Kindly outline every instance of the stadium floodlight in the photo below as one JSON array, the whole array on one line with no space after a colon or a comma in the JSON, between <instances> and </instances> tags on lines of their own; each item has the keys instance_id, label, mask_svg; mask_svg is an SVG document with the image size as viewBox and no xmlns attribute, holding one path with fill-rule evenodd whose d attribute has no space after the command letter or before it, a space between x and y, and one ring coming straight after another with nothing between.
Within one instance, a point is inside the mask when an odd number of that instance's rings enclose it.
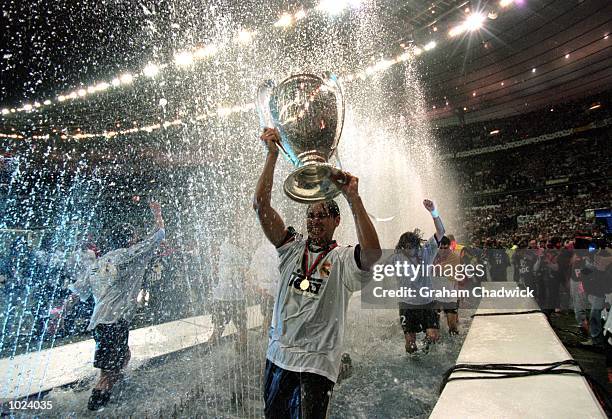
<instances>
[{"instance_id":1,"label":"stadium floodlight","mask_svg":"<svg viewBox=\"0 0 612 419\"><path fill-rule=\"evenodd\" d=\"M467 31L474 31L482 28L484 22L486 18L483 14L477 12L471 14L466 18L464 22L450 29L449 34L450 37L454 37L463 33Z\"/></svg>"},{"instance_id":2,"label":"stadium floodlight","mask_svg":"<svg viewBox=\"0 0 612 419\"><path fill-rule=\"evenodd\" d=\"M155 77L159 72L159 68L156 64L150 63L143 68L143 74L148 77L151 78Z\"/></svg>"},{"instance_id":3,"label":"stadium floodlight","mask_svg":"<svg viewBox=\"0 0 612 419\"><path fill-rule=\"evenodd\" d=\"M209 46L202 47L197 49L194 53L194 57L199 58L205 58L209 57L213 55L217 52L217 47L213 45L207 45Z\"/></svg>"},{"instance_id":4,"label":"stadium floodlight","mask_svg":"<svg viewBox=\"0 0 612 419\"><path fill-rule=\"evenodd\" d=\"M102 83L98 83L95 87L95 90L98 91L103 91L109 88L109 83L105 82L100 82Z\"/></svg>"},{"instance_id":5,"label":"stadium floodlight","mask_svg":"<svg viewBox=\"0 0 612 419\"><path fill-rule=\"evenodd\" d=\"M52 101L51 103L51 100L47 99L42 103L47 106L50 105L51 105Z\"/></svg>"},{"instance_id":6,"label":"stadium floodlight","mask_svg":"<svg viewBox=\"0 0 612 419\"><path fill-rule=\"evenodd\" d=\"M436 43L435 41L430 41L430 42L423 46L423 48L425 51L429 51L435 48L437 44Z\"/></svg>"},{"instance_id":7,"label":"stadium floodlight","mask_svg":"<svg viewBox=\"0 0 612 419\"><path fill-rule=\"evenodd\" d=\"M119 78L122 84L128 84L132 83L133 79L133 77L130 73L126 73L122 75Z\"/></svg>"},{"instance_id":8,"label":"stadium floodlight","mask_svg":"<svg viewBox=\"0 0 612 419\"><path fill-rule=\"evenodd\" d=\"M241 30L238 35L237 38L238 42L242 44L246 44L252 41L253 37L254 37L255 33L247 30Z\"/></svg>"},{"instance_id":9,"label":"stadium floodlight","mask_svg":"<svg viewBox=\"0 0 612 419\"><path fill-rule=\"evenodd\" d=\"M284 13L274 24L275 27L286 27L284 28L291 26L293 22L293 16L288 13Z\"/></svg>"},{"instance_id":10,"label":"stadium floodlight","mask_svg":"<svg viewBox=\"0 0 612 419\"><path fill-rule=\"evenodd\" d=\"M483 25L483 23L486 19L484 15L480 13L471 13L466 19L464 23L465 26L467 31L474 31L480 29Z\"/></svg>"},{"instance_id":11,"label":"stadium floodlight","mask_svg":"<svg viewBox=\"0 0 612 419\"><path fill-rule=\"evenodd\" d=\"M176 65L181 66L187 66L192 64L193 62L193 56L190 52L184 51L176 54L175 53L174 60Z\"/></svg>"}]
</instances>

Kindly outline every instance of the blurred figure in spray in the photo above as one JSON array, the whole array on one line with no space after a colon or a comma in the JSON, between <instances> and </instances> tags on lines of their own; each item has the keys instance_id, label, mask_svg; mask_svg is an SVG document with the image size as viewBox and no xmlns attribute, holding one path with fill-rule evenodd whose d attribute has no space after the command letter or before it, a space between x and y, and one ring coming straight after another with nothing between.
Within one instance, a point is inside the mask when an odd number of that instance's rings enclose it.
<instances>
[{"instance_id":1,"label":"blurred figure in spray","mask_svg":"<svg viewBox=\"0 0 612 419\"><path fill-rule=\"evenodd\" d=\"M439 341L439 319L431 297L420 296L420 289L431 289L433 285L430 272L422 272L422 268L414 277L410 275L401 276L396 278L399 286L414 290L416 297L405 297L399 304L399 311L401 324L404 334L406 352L411 353L417 352L416 335L420 332L425 332L425 350L430 344ZM422 202L424 206L431 214L436 230L435 234L422 244L419 230L402 233L396 246L396 251L385 263L392 265L407 262L415 267L432 265L437 254L439 242L444 235L444 227L434 203L427 199Z\"/></svg>"},{"instance_id":2,"label":"blurred figure in spray","mask_svg":"<svg viewBox=\"0 0 612 419\"><path fill-rule=\"evenodd\" d=\"M248 258L244 252L238 245L234 235L227 238L220 247L216 270L217 282L212 291L213 306L212 310L213 332L210 338L210 342L217 343L222 336L226 325L232 320L238 332L236 351L243 352L247 343L247 327L245 295L247 269L245 268Z\"/></svg>"},{"instance_id":3,"label":"blurred figure in spray","mask_svg":"<svg viewBox=\"0 0 612 419\"><path fill-rule=\"evenodd\" d=\"M96 343L96 350L94 356L94 367L101 369L100 379L93 389L88 404L89 410L98 410L109 402L113 385L121 378L121 371L126 367L130 357L130 351L128 345L129 326L137 306L137 297L141 289L144 274L156 248L165 237L164 222L160 205L156 202L151 202L150 207L154 217L156 230L153 235L140 242L136 242L137 238L131 225L123 224L113 229L109 241L110 251L96 260L78 280L69 287L73 294L68 297L60 314L63 318L79 300L86 301L92 294L96 303L88 328L93 331L93 336Z\"/></svg>"},{"instance_id":4,"label":"blurred figure in spray","mask_svg":"<svg viewBox=\"0 0 612 419\"><path fill-rule=\"evenodd\" d=\"M213 332L209 341L216 345L222 336L226 326L232 320L237 331L235 343L235 348L237 359L236 368L229 373L235 376L230 380L231 388L231 403L238 406L242 405L244 389L243 385L245 380L242 374L242 366L246 364L247 340L247 316L245 294L248 273L246 267L249 259L243 250L239 246L237 234L231 234L219 248L219 256L217 266L217 283L212 290L212 312Z\"/></svg>"},{"instance_id":5,"label":"blurred figure in spray","mask_svg":"<svg viewBox=\"0 0 612 419\"><path fill-rule=\"evenodd\" d=\"M261 296L262 300L260 304L261 312L263 317L262 326L262 331L264 338L268 338L272 318L274 303L274 297L276 294L276 288L280 280L279 261L277 252L274 246L266 240L262 242L253 255L251 262L251 271L254 282L254 288Z\"/></svg>"}]
</instances>

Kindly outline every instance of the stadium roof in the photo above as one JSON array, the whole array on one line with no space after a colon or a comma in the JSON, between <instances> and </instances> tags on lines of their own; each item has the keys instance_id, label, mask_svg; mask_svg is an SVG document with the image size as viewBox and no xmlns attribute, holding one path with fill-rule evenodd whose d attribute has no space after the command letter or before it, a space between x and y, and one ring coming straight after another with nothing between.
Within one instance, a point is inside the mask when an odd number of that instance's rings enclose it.
<instances>
[{"instance_id":1,"label":"stadium roof","mask_svg":"<svg viewBox=\"0 0 612 419\"><path fill-rule=\"evenodd\" d=\"M379 0L376 4L382 35L373 51L383 56L396 56L404 51L429 50L420 57L430 116L439 125L456 124L458 114L468 122L493 119L527 112L556 103L585 97L610 88L612 84L612 57L608 35L612 30L612 3L606 0L507 0L484 2L460 0ZM4 107L0 129L23 125L102 130L125 127L134 120L159 121L157 89L146 80L131 84L131 80L113 78L111 83L132 85L110 101L88 93L109 88L112 78L144 67L153 57L156 62L172 62L174 53L186 43L196 44L210 39L209 28L202 24L210 18L212 4L206 3L201 9L162 1L126 2L104 2L84 0L76 2L64 1L43 3L13 2L4 10L4 34L0 49L4 61L0 69L0 106ZM313 10L319 7L316 2L261 2L250 0L221 5L238 23L251 28L274 25L283 10ZM178 76L167 78L166 95L184 96L189 90ZM477 14L483 18L475 28L448 33L464 24L466 19ZM29 111L36 106L45 107L44 97L53 104L40 117ZM61 92L70 92L75 96L88 96L86 100L68 100ZM148 95L147 100L138 104L132 99ZM104 83L86 85L99 80L109 80ZM170 120L178 116L164 115Z\"/></svg>"}]
</instances>

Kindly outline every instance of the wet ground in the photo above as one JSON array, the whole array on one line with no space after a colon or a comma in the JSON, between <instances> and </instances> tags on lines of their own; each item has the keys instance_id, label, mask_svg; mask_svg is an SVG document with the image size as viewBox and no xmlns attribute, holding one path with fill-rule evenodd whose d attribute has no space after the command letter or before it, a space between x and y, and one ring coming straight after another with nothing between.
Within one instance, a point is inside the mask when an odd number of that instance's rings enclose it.
<instances>
[{"instance_id":1,"label":"wet ground","mask_svg":"<svg viewBox=\"0 0 612 419\"><path fill-rule=\"evenodd\" d=\"M111 401L104 410L94 413L86 409L87 400L96 377L85 377L75 386L50 391L43 400L52 401L52 410L21 412L20 416L63 417L117 417L128 418L161 417L258 418L263 417L263 402L261 398L261 389L266 341L258 329L249 332L249 346L245 357L237 357L232 339L227 339L216 346L202 345L139 365L131 365L123 381L116 386ZM346 348L353 361L352 375L335 386L329 417L336 418L352 418L427 417L438 399L438 389L443 372L455 363L469 325L469 314L462 313L460 336L449 337L443 320L442 330L443 340L426 354L407 355L404 350L403 338L395 310L365 310L351 309L349 317L346 336ZM232 402L232 392L242 394L242 406Z\"/></svg>"},{"instance_id":2,"label":"wet ground","mask_svg":"<svg viewBox=\"0 0 612 419\"><path fill-rule=\"evenodd\" d=\"M612 395L612 384L608 383L606 363L605 355L602 349L584 343L588 340L588 336L583 335L580 330L576 325L573 312L564 312L566 313L555 314L550 317L550 321L556 334L573 358L579 363L583 370L601 385L602 389L607 390L608 396Z\"/></svg>"}]
</instances>

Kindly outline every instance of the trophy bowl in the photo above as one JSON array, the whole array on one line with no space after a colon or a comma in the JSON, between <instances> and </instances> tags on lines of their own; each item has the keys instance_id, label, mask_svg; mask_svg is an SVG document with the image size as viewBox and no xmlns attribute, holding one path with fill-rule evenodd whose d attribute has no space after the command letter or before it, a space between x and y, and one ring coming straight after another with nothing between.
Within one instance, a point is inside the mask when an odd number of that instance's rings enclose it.
<instances>
[{"instance_id":1,"label":"trophy bowl","mask_svg":"<svg viewBox=\"0 0 612 419\"><path fill-rule=\"evenodd\" d=\"M262 125L266 127L274 127L279 130L281 141L279 148L284 155L297 169L288 176L284 183L284 190L287 196L298 202L310 203L332 199L340 193L338 186L330 178L341 171L328 162L336 151L342 131L344 116L344 103L341 89L335 77L328 73L322 77L311 74L300 74L291 76L277 85L269 81L259 87L257 105Z\"/></svg>"}]
</instances>

